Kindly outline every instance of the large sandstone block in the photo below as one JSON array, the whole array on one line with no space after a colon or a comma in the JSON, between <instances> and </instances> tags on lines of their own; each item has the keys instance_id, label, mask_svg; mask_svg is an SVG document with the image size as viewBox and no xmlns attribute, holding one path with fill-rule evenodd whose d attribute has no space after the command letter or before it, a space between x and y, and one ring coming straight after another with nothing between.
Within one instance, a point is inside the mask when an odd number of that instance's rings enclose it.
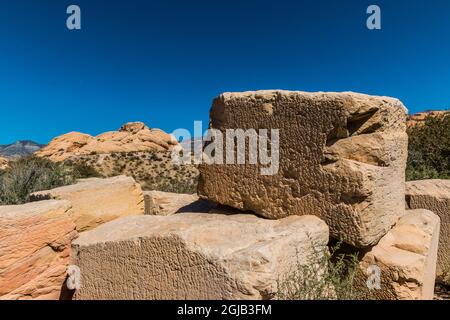
<instances>
[{"instance_id":1,"label":"large sandstone block","mask_svg":"<svg viewBox=\"0 0 450 320\"><path fill-rule=\"evenodd\" d=\"M311 257L324 250L328 241L328 229L325 223L315 216L291 217L279 221L267 220L251 215L223 215L192 213L185 213L169 216L151 216L127 217L103 225L94 230L83 233L73 244L75 260L74 264L79 266L81 271L81 289L76 291L74 299L259 299L272 298L276 291L276 282L282 274L298 263L303 264L314 263Z\"/></svg>"},{"instance_id":2,"label":"large sandstone block","mask_svg":"<svg viewBox=\"0 0 450 320\"><path fill-rule=\"evenodd\" d=\"M23 205L7 206L0 206L0 299L59 299L66 276L66 270L70 260L71 242L77 235L73 221L68 214L71 207L69 201L60 201L50 200L36 203L31 203Z\"/></svg>"},{"instance_id":3,"label":"large sandstone block","mask_svg":"<svg viewBox=\"0 0 450 320\"><path fill-rule=\"evenodd\" d=\"M198 194L203 198L243 210L250 210L263 217L276 219L292 215L317 215L326 221L333 237L341 239L350 244L360 247L376 244L405 211L404 191L405 171L407 154L406 109L399 100L385 97L376 97L353 93L314 93L279 91L258 91L239 93L224 93L214 100L211 112L211 127L220 130L226 136L226 129L279 129L279 171L273 176L261 176L261 165L201 164Z\"/></svg>"},{"instance_id":4,"label":"large sandstone block","mask_svg":"<svg viewBox=\"0 0 450 320\"><path fill-rule=\"evenodd\" d=\"M450 272L450 180L424 180L422 181L415 181L407 182L406 187L406 198L407 204L410 209L427 209L433 212L439 216L441 220L441 227L438 254L438 265L437 274L441 276L443 272Z\"/></svg>"},{"instance_id":5,"label":"large sandstone block","mask_svg":"<svg viewBox=\"0 0 450 320\"><path fill-rule=\"evenodd\" d=\"M144 200L141 188L131 177L121 176L105 179L95 178L85 179L74 185L66 186L50 190L33 193L31 198L35 200L46 199L68 200L72 205L71 215L74 220L79 232L92 229L99 225L124 216L144 214Z\"/></svg>"},{"instance_id":6,"label":"large sandstone block","mask_svg":"<svg viewBox=\"0 0 450 320\"><path fill-rule=\"evenodd\" d=\"M178 213L195 212L199 213L202 212L207 213L216 205L206 200L201 199L195 194L181 194L158 191L144 191L145 209L145 215L162 215L166 216Z\"/></svg>"},{"instance_id":7,"label":"large sandstone block","mask_svg":"<svg viewBox=\"0 0 450 320\"><path fill-rule=\"evenodd\" d=\"M370 290L368 297L379 300L432 300L434 296L434 290L436 271L436 267L440 222L439 217L430 211L423 209L419 210L411 210L399 220L395 227L382 238L379 243L366 253L361 261L360 266L364 276L364 280L371 279L375 274L373 266L377 267L380 272L380 288ZM367 290L366 282L362 281L360 288ZM377 282L368 281L373 284Z\"/></svg>"}]
</instances>

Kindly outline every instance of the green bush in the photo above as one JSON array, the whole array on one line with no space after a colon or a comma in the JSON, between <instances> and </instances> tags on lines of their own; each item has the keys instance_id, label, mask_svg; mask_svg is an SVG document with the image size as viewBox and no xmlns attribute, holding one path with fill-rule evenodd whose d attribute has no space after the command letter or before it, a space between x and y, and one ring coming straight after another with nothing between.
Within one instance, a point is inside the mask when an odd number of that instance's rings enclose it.
<instances>
[{"instance_id":1,"label":"green bush","mask_svg":"<svg viewBox=\"0 0 450 320\"><path fill-rule=\"evenodd\" d=\"M33 156L28 156L10 162L9 167L0 174L0 205L5 205L22 204L28 202L30 193L54 188L75 183L77 179L84 178L97 175L94 171L83 166L71 164L57 164L45 159Z\"/></svg>"},{"instance_id":2,"label":"green bush","mask_svg":"<svg viewBox=\"0 0 450 320\"><path fill-rule=\"evenodd\" d=\"M406 175L408 180L439 179L450 179L450 114L440 117L428 117L423 126L415 126L408 129L409 141L409 151Z\"/></svg>"},{"instance_id":3,"label":"green bush","mask_svg":"<svg viewBox=\"0 0 450 320\"><path fill-rule=\"evenodd\" d=\"M356 290L355 280L358 270L359 263L357 254L350 254L340 253L341 241L328 251L320 252L314 252L314 257L311 257L311 261L315 261L318 257L318 262L305 265L302 265L299 260L296 266L284 275L278 281L278 288L277 299L284 300L357 300L362 298L362 294Z\"/></svg>"}]
</instances>

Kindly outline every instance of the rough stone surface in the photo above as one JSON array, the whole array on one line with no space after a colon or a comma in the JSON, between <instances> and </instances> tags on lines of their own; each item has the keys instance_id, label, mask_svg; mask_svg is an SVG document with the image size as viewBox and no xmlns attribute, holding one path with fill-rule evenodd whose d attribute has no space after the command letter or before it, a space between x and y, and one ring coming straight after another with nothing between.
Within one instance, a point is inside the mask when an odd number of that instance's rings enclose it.
<instances>
[{"instance_id":1,"label":"rough stone surface","mask_svg":"<svg viewBox=\"0 0 450 320\"><path fill-rule=\"evenodd\" d=\"M9 160L0 156L0 170L3 170L7 168L9 163Z\"/></svg>"},{"instance_id":2,"label":"rough stone surface","mask_svg":"<svg viewBox=\"0 0 450 320\"><path fill-rule=\"evenodd\" d=\"M280 165L278 173L272 176L262 176L258 165L204 164L200 166L199 194L202 198L243 210L250 210L263 217L276 219L291 215L317 215L326 221L333 237L339 238L352 245L360 247L376 244L404 213L405 170L407 154L406 109L399 100L386 97L376 97L353 93L314 93L279 91L259 91L239 93L224 93L214 100L211 112L211 127L223 131L227 129L280 129Z\"/></svg>"},{"instance_id":3,"label":"rough stone surface","mask_svg":"<svg viewBox=\"0 0 450 320\"><path fill-rule=\"evenodd\" d=\"M99 225L124 216L144 214L144 200L141 188L131 177L121 176L105 179L95 178L85 179L74 185L66 186L50 190L33 193L31 197L33 200L48 199L69 200L72 205L71 217L73 218L79 232L93 229Z\"/></svg>"},{"instance_id":4,"label":"rough stone surface","mask_svg":"<svg viewBox=\"0 0 450 320\"><path fill-rule=\"evenodd\" d=\"M60 201L51 200L30 204L10 206L0 206L0 299L10 300L15 299L59 299L66 276L66 270L70 260L71 247L70 243L76 236L75 225L69 215L70 205L69 201Z\"/></svg>"},{"instance_id":5,"label":"rough stone surface","mask_svg":"<svg viewBox=\"0 0 450 320\"><path fill-rule=\"evenodd\" d=\"M438 216L427 210L421 209L419 210L410 210L406 215L402 217L393 229L381 239L379 243L366 253L362 259L360 266L366 280L371 276L369 266L377 266L381 272L381 286L379 290L374 289L369 292L369 298L383 300L432 300L434 296L434 291L440 220ZM366 289L366 282L362 282L362 288Z\"/></svg>"},{"instance_id":6,"label":"rough stone surface","mask_svg":"<svg viewBox=\"0 0 450 320\"><path fill-rule=\"evenodd\" d=\"M37 152L37 156L44 157L56 162L64 161L73 157L77 157L85 155L145 151L167 151L179 144L174 137L159 129L150 129L143 122L126 123L117 131L103 133L95 137L83 133L73 132L57 137L51 141L48 145Z\"/></svg>"},{"instance_id":7,"label":"rough stone surface","mask_svg":"<svg viewBox=\"0 0 450 320\"><path fill-rule=\"evenodd\" d=\"M196 194L182 194L157 191L144 191L145 209L145 215L162 215L166 216L178 213L193 212L209 212L215 205L205 200L200 199Z\"/></svg>"},{"instance_id":8,"label":"rough stone surface","mask_svg":"<svg viewBox=\"0 0 450 320\"><path fill-rule=\"evenodd\" d=\"M409 209L427 209L433 212L439 216L441 220L441 227L438 254L438 265L437 274L441 276L443 272L450 272L450 180L425 180L421 181L415 181L407 182L406 187L406 198Z\"/></svg>"},{"instance_id":9,"label":"rough stone surface","mask_svg":"<svg viewBox=\"0 0 450 320\"><path fill-rule=\"evenodd\" d=\"M303 264L312 263L311 256L325 249L329 237L327 225L315 216L291 217L280 220L267 220L251 215L236 215L232 216L196 213L185 213L169 216L144 216L123 218L103 225L94 230L83 233L73 244L75 261L81 270L81 289L76 291L74 299L260 299L273 297L280 274L299 262Z\"/></svg>"}]
</instances>

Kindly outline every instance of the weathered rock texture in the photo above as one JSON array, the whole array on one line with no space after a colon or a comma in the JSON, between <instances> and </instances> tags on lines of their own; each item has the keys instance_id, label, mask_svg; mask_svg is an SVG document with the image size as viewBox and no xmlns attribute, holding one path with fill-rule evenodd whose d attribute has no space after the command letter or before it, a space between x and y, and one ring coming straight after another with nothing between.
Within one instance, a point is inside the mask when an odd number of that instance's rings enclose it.
<instances>
[{"instance_id":1,"label":"weathered rock texture","mask_svg":"<svg viewBox=\"0 0 450 320\"><path fill-rule=\"evenodd\" d=\"M276 282L281 274L298 263L302 264L313 263L311 256L325 249L328 239L328 229L325 223L315 216L291 217L276 221L262 219L252 215L236 215L232 216L194 213L185 213L171 216L156 216L126 217L101 226L94 230L83 233L74 243L74 263L81 268L81 289L76 291L74 299L253 299L272 298L276 291Z\"/></svg>"},{"instance_id":2,"label":"weathered rock texture","mask_svg":"<svg viewBox=\"0 0 450 320\"><path fill-rule=\"evenodd\" d=\"M0 156L0 170L3 170L7 168L9 163L8 159L4 158Z\"/></svg>"},{"instance_id":3,"label":"weathered rock texture","mask_svg":"<svg viewBox=\"0 0 450 320\"><path fill-rule=\"evenodd\" d=\"M83 133L73 132L57 137L51 141L48 145L37 152L37 156L44 157L56 162L63 161L73 157L77 157L85 155L143 151L165 151L170 150L178 143L174 137L158 129L151 129L141 122L135 122L133 123L128 123L123 126L117 131L103 133L95 137Z\"/></svg>"},{"instance_id":4,"label":"weathered rock texture","mask_svg":"<svg viewBox=\"0 0 450 320\"><path fill-rule=\"evenodd\" d=\"M381 239L379 243L366 253L362 259L360 266L365 276L364 280L368 279L372 274L369 267L374 265L378 267L381 272L381 288L370 290L369 298L381 300L431 300L434 296L434 291L440 220L438 216L427 210L421 209L408 211L406 215L402 217L393 229ZM361 288L367 290L366 282L362 281Z\"/></svg>"},{"instance_id":5,"label":"weathered rock texture","mask_svg":"<svg viewBox=\"0 0 450 320\"><path fill-rule=\"evenodd\" d=\"M162 215L166 216L178 213L195 212L199 213L202 212L206 213L216 206L209 201L200 199L196 194L185 194L171 193L159 191L144 191L145 209L145 215Z\"/></svg>"},{"instance_id":6,"label":"weathered rock texture","mask_svg":"<svg viewBox=\"0 0 450 320\"><path fill-rule=\"evenodd\" d=\"M280 129L280 165L278 173L273 176L262 176L258 165L200 165L199 195L203 198L243 210L251 210L264 217L276 219L291 215L317 215L325 220L329 226L332 236L359 247L375 244L404 213L405 168L407 155L406 110L400 100L384 97L376 97L353 93L314 93L279 91L260 91L239 93L224 93L214 100L211 112L211 127L223 131L227 129Z\"/></svg>"},{"instance_id":7,"label":"weathered rock texture","mask_svg":"<svg viewBox=\"0 0 450 320\"><path fill-rule=\"evenodd\" d=\"M66 186L50 190L33 193L31 196L32 200L49 199L68 200L72 205L71 217L73 218L79 232L93 229L99 225L124 216L144 214L144 200L141 188L131 177L121 176L105 179L93 178L85 179L74 185Z\"/></svg>"},{"instance_id":8,"label":"weathered rock texture","mask_svg":"<svg viewBox=\"0 0 450 320\"><path fill-rule=\"evenodd\" d=\"M60 201L51 200L15 206L0 206L0 299L10 300L15 299L58 299L66 277L66 270L70 260L71 247L70 243L76 236L75 225L69 215L70 205L69 201Z\"/></svg>"},{"instance_id":9,"label":"weathered rock texture","mask_svg":"<svg viewBox=\"0 0 450 320\"><path fill-rule=\"evenodd\" d=\"M406 198L409 209L427 209L433 212L439 216L441 220L441 226L438 255L438 265L437 274L441 276L443 272L450 272L450 180L425 180L421 181L415 181L407 182L406 187Z\"/></svg>"}]
</instances>

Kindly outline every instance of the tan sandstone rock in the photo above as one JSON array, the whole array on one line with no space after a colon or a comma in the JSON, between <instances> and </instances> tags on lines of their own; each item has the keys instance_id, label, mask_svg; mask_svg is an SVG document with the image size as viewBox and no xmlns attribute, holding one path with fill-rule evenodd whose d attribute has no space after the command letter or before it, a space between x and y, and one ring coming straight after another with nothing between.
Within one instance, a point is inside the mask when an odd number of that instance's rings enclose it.
<instances>
[{"instance_id":1,"label":"tan sandstone rock","mask_svg":"<svg viewBox=\"0 0 450 320\"><path fill-rule=\"evenodd\" d=\"M23 205L5 206L0 206L0 299L59 299L66 276L66 270L70 260L71 247L70 243L77 235L75 225L69 215L71 204L67 201L48 200L36 203L31 203Z\"/></svg>"},{"instance_id":2,"label":"tan sandstone rock","mask_svg":"<svg viewBox=\"0 0 450 320\"><path fill-rule=\"evenodd\" d=\"M144 191L145 209L145 215L162 215L166 216L178 213L195 212L199 213L203 212L206 213L210 211L215 205L205 200L200 199L196 194L182 194L157 191Z\"/></svg>"},{"instance_id":3,"label":"tan sandstone rock","mask_svg":"<svg viewBox=\"0 0 450 320\"><path fill-rule=\"evenodd\" d=\"M68 200L72 205L71 217L73 218L79 232L92 229L99 225L124 216L144 214L144 200L141 188L131 177L121 176L104 179L96 178L84 179L74 185L66 186L50 190L33 193L31 196L32 200L49 199Z\"/></svg>"},{"instance_id":4,"label":"tan sandstone rock","mask_svg":"<svg viewBox=\"0 0 450 320\"><path fill-rule=\"evenodd\" d=\"M404 213L405 170L407 154L406 109L399 100L386 97L377 97L353 93L315 93L280 91L259 91L239 93L224 93L214 100L211 112L211 127L226 133L226 129L279 129L279 171L271 177L260 174L262 165L204 164L200 166L199 195L204 198L242 210L251 210L263 217L276 219L292 215L316 214L328 223L332 236L359 247L376 244Z\"/></svg>"},{"instance_id":5,"label":"tan sandstone rock","mask_svg":"<svg viewBox=\"0 0 450 320\"><path fill-rule=\"evenodd\" d=\"M73 263L81 268L81 289L76 291L74 299L261 299L272 298L276 291L276 283L280 275L298 262L302 265L312 263L311 256L325 249L328 239L328 229L324 222L314 216L292 217L276 221L263 219L252 215L235 215L231 216L195 213L185 213L169 216L153 216L127 217L103 225L94 230L83 233L73 244L75 259Z\"/></svg>"},{"instance_id":6,"label":"tan sandstone rock","mask_svg":"<svg viewBox=\"0 0 450 320\"><path fill-rule=\"evenodd\" d=\"M9 163L9 160L5 158L1 157L0 158L0 170L3 170L7 168Z\"/></svg>"},{"instance_id":7,"label":"tan sandstone rock","mask_svg":"<svg viewBox=\"0 0 450 320\"><path fill-rule=\"evenodd\" d=\"M141 122L126 123L117 131L103 133L95 137L81 133L73 132L54 138L48 145L37 152L37 156L44 157L56 162L64 161L73 157L94 154L104 154L126 152L151 151L168 151L178 144L174 137L158 129L151 129Z\"/></svg>"},{"instance_id":8,"label":"tan sandstone rock","mask_svg":"<svg viewBox=\"0 0 450 320\"><path fill-rule=\"evenodd\" d=\"M427 209L433 212L439 216L441 220L441 227L438 254L438 265L437 274L441 276L443 272L450 272L450 180L425 180L421 181L415 181L407 182L406 187L406 199L409 209Z\"/></svg>"},{"instance_id":9,"label":"tan sandstone rock","mask_svg":"<svg viewBox=\"0 0 450 320\"><path fill-rule=\"evenodd\" d=\"M369 298L380 300L432 300L434 296L434 291L440 220L438 216L427 210L409 210L406 215L402 217L393 229L381 239L379 243L363 256L360 266L366 280L374 275L373 265L379 268L381 278L380 289L372 289L369 294ZM362 289L367 289L366 282L362 282ZM375 282L370 281L373 285Z\"/></svg>"},{"instance_id":10,"label":"tan sandstone rock","mask_svg":"<svg viewBox=\"0 0 450 320\"><path fill-rule=\"evenodd\" d=\"M426 112L422 112L414 114L408 116L407 123L407 125L410 129L411 127L420 126L418 127L425 125L426 121L429 117L436 118L441 118L444 116L448 115L448 111L430 111Z\"/></svg>"}]
</instances>

